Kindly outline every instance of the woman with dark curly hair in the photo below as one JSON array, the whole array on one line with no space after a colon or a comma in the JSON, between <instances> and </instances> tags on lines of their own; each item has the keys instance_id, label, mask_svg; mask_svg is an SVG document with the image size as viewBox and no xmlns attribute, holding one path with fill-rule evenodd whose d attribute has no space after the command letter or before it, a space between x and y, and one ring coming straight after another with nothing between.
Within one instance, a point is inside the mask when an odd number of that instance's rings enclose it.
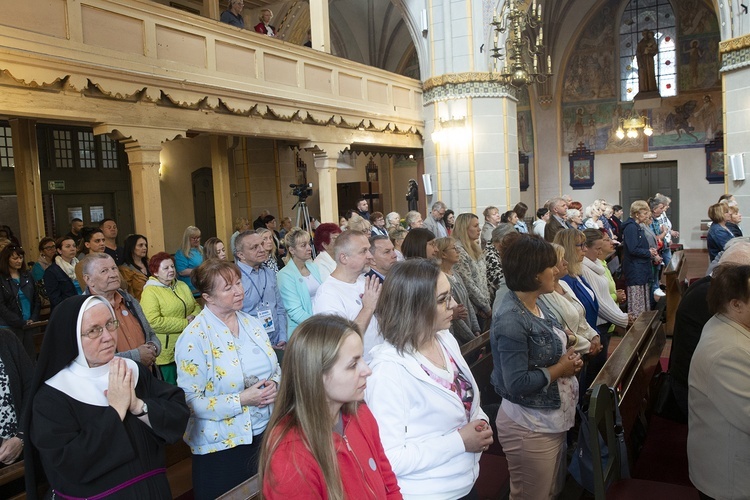
<instances>
[{"instance_id":1,"label":"woman with dark curly hair","mask_svg":"<svg viewBox=\"0 0 750 500\"><path fill-rule=\"evenodd\" d=\"M120 273L127 283L127 291L140 302L143 287L148 279L151 275L148 265L148 243L145 236L138 234L131 234L126 239L124 243L123 260L123 264L119 266Z\"/></svg>"},{"instance_id":2,"label":"woman with dark curly hair","mask_svg":"<svg viewBox=\"0 0 750 500\"><path fill-rule=\"evenodd\" d=\"M27 353L31 359L35 359L35 351L33 339L33 331L25 327L38 320L41 306L36 289L36 284L31 274L26 268L23 248L11 244L0 251L0 328L7 328L13 331L22 342Z\"/></svg>"}]
</instances>

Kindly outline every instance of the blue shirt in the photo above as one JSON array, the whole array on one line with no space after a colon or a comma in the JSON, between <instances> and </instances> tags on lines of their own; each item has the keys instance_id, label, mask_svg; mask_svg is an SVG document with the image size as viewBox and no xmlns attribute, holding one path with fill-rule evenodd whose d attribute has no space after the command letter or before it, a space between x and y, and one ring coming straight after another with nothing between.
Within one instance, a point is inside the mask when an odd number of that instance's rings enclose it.
<instances>
[{"instance_id":1,"label":"blue shirt","mask_svg":"<svg viewBox=\"0 0 750 500\"><path fill-rule=\"evenodd\" d=\"M244 18L240 15L236 15L228 10L221 13L220 20L222 22L240 28L244 28Z\"/></svg>"},{"instance_id":2,"label":"blue shirt","mask_svg":"<svg viewBox=\"0 0 750 500\"><path fill-rule=\"evenodd\" d=\"M257 318L259 310L270 309L274 323L274 331L267 333L273 345L287 341L287 318L280 292L277 285L276 274L273 270L261 265L257 270L250 266L238 261L237 264L241 272L241 279L244 290L243 311Z\"/></svg>"},{"instance_id":3,"label":"blue shirt","mask_svg":"<svg viewBox=\"0 0 750 500\"><path fill-rule=\"evenodd\" d=\"M187 269L193 269L199 266L203 261L203 257L202 250L195 248L190 248L188 257L184 255L181 249L178 249L175 253L175 267L177 274L177 279L187 284L194 295L196 294L197 290L195 289L189 276L181 276L180 273Z\"/></svg>"},{"instance_id":4,"label":"blue shirt","mask_svg":"<svg viewBox=\"0 0 750 500\"><path fill-rule=\"evenodd\" d=\"M18 297L19 302L21 306L22 313L22 317L24 321L28 321L31 316L31 304L26 296L23 292L20 287L20 279L13 279L14 282L19 286Z\"/></svg>"}]
</instances>

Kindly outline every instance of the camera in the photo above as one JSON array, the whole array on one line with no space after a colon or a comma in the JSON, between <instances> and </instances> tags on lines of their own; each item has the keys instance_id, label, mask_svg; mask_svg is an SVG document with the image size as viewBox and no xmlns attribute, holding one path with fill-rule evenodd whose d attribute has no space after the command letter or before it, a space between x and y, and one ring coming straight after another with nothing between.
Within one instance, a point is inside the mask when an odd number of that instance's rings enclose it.
<instances>
[{"instance_id":1,"label":"camera","mask_svg":"<svg viewBox=\"0 0 750 500\"><path fill-rule=\"evenodd\" d=\"M308 196L312 195L313 191L312 186L314 185L311 183L307 184L290 184L289 187L292 188L292 195L299 197L299 201L304 201Z\"/></svg>"}]
</instances>

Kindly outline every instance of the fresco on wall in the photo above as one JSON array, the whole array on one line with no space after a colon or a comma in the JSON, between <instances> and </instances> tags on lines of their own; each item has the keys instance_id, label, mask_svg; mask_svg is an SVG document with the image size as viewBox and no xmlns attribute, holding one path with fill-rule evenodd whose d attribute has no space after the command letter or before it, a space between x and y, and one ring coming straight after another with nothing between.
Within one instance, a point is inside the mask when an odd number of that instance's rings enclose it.
<instances>
[{"instance_id":1,"label":"fresco on wall","mask_svg":"<svg viewBox=\"0 0 750 500\"><path fill-rule=\"evenodd\" d=\"M615 73L614 48L615 40L612 19L614 11L606 5L590 22L578 40L566 67L563 91L563 100L567 102L597 99L610 99L615 97Z\"/></svg>"},{"instance_id":2,"label":"fresco on wall","mask_svg":"<svg viewBox=\"0 0 750 500\"><path fill-rule=\"evenodd\" d=\"M580 144L592 151L611 153L619 153L637 151L641 151L644 147L642 139L618 139L615 134L620 123L620 119L628 115L632 109L632 103L619 103L615 101L599 101L564 105L562 114L564 151L570 152L576 149Z\"/></svg>"},{"instance_id":3,"label":"fresco on wall","mask_svg":"<svg viewBox=\"0 0 750 500\"><path fill-rule=\"evenodd\" d=\"M591 19L583 29L565 66L562 95L562 115L561 132L564 152L571 152L581 143L587 148L600 154L683 148L701 148L721 130L721 103L718 49L720 38L717 19L710 5L703 0L682 0L674 3L678 11L677 17L678 96L662 99L661 108L648 111L654 135L646 142L641 135L635 139L618 139L615 134L622 118L626 118L632 110L632 103L618 101L619 76L615 71L618 38L613 33L618 9L613 5L605 5Z\"/></svg>"},{"instance_id":4,"label":"fresco on wall","mask_svg":"<svg viewBox=\"0 0 750 500\"><path fill-rule=\"evenodd\" d=\"M701 0L683 0L677 4L679 24L678 29L678 37L679 43L678 58L679 64L678 68L679 90L688 91L698 89L706 89L720 86L718 48L720 40L719 28L717 19L711 8Z\"/></svg>"},{"instance_id":5,"label":"fresco on wall","mask_svg":"<svg viewBox=\"0 0 750 500\"><path fill-rule=\"evenodd\" d=\"M684 148L703 148L705 144L713 140L722 129L722 122L721 95L719 91L705 92L684 93L676 97L663 100L661 108L651 112L651 122L655 134L649 139L649 149L654 150Z\"/></svg>"},{"instance_id":6,"label":"fresco on wall","mask_svg":"<svg viewBox=\"0 0 750 500\"><path fill-rule=\"evenodd\" d=\"M517 112L517 127L518 151L530 156L533 155L534 147L533 127L528 88L522 88L518 93L518 100L516 108Z\"/></svg>"}]
</instances>

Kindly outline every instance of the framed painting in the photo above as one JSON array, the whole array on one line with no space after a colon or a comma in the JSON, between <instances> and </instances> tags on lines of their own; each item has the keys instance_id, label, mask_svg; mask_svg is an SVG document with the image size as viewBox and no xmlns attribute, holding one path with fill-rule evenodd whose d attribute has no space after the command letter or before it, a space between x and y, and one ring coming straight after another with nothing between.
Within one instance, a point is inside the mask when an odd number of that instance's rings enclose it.
<instances>
[{"instance_id":1,"label":"framed painting","mask_svg":"<svg viewBox=\"0 0 750 500\"><path fill-rule=\"evenodd\" d=\"M526 191L529 186L529 156L519 151L519 185L521 191Z\"/></svg>"},{"instance_id":2,"label":"framed painting","mask_svg":"<svg viewBox=\"0 0 750 500\"><path fill-rule=\"evenodd\" d=\"M593 187L594 183L594 162L595 154L584 146L583 143L579 143L579 147L568 155L570 164L570 186L574 189L589 189Z\"/></svg>"},{"instance_id":3,"label":"framed painting","mask_svg":"<svg viewBox=\"0 0 750 500\"><path fill-rule=\"evenodd\" d=\"M711 184L724 182L725 170L724 156L723 139L723 134L717 133L714 139L705 146L706 160L706 180Z\"/></svg>"}]
</instances>

